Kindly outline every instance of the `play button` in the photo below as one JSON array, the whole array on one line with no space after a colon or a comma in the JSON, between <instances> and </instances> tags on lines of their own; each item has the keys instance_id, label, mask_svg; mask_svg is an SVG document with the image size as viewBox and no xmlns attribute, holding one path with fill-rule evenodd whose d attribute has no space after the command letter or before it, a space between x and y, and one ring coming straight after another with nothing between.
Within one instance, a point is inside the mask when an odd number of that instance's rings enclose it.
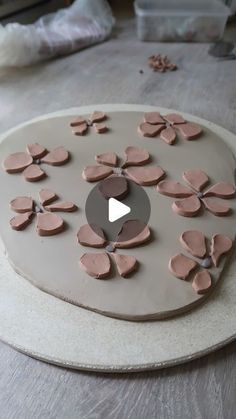
<instances>
[{"instance_id":1,"label":"play button","mask_svg":"<svg viewBox=\"0 0 236 419\"><path fill-rule=\"evenodd\" d=\"M109 242L124 241L136 237L145 227L148 224L151 210L149 198L144 188L140 186L133 181L121 176L111 176L97 183L95 187L91 189L86 201L85 210L87 221L96 234L99 234L99 230L101 229ZM134 221L130 225L131 227L126 235L118 235L127 221Z\"/></svg>"},{"instance_id":2,"label":"play button","mask_svg":"<svg viewBox=\"0 0 236 419\"><path fill-rule=\"evenodd\" d=\"M130 207L113 198L110 198L109 201L108 216L109 222L114 222L123 217L131 212L131 211Z\"/></svg>"}]
</instances>

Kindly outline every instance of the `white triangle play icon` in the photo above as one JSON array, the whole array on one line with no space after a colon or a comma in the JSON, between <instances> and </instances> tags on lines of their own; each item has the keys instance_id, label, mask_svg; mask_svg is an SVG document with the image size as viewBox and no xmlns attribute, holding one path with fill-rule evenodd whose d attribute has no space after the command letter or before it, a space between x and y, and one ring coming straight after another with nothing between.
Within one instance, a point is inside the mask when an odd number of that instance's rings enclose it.
<instances>
[{"instance_id":1,"label":"white triangle play icon","mask_svg":"<svg viewBox=\"0 0 236 419\"><path fill-rule=\"evenodd\" d=\"M108 208L108 214L109 222L113 222L121 218L127 214L131 212L131 210L128 206L113 198L111 198L109 199Z\"/></svg>"}]
</instances>

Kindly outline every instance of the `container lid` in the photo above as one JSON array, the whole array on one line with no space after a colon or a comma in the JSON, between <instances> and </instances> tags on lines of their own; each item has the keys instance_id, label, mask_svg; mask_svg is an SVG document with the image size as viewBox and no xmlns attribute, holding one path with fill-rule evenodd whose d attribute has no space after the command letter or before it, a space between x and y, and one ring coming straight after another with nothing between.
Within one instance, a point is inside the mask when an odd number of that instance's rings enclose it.
<instances>
[{"instance_id":1,"label":"container lid","mask_svg":"<svg viewBox=\"0 0 236 419\"><path fill-rule=\"evenodd\" d=\"M215 16L213 15L228 16L231 14L230 9L220 1L216 0L135 0L135 10L138 15L143 16L148 15L153 16L154 14L161 15L184 15L195 14L208 15Z\"/></svg>"}]
</instances>

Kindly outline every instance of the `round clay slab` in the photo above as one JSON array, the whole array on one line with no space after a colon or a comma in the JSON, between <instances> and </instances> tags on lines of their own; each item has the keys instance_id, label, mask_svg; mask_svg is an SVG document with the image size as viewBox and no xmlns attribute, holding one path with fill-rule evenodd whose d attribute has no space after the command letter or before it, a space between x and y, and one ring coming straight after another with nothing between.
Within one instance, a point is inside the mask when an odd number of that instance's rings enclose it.
<instances>
[{"instance_id":1,"label":"round clay slab","mask_svg":"<svg viewBox=\"0 0 236 419\"><path fill-rule=\"evenodd\" d=\"M0 338L19 350L39 359L67 367L89 370L112 372L116 371L125 372L159 368L178 364L199 357L219 348L235 338L235 327L236 317L234 308L236 303L236 287L235 276L236 266L233 262L226 271L224 279L215 290L208 302L197 309L164 322L129 322L108 318L66 303L39 290L21 277L12 269L2 251L0 257L1 266L0 279L0 313L2 321L0 325ZM235 136L226 130L208 122L189 115L183 114L183 116L212 129L216 133L220 135L231 147L235 147ZM95 107L107 112L113 110L141 110L152 111L153 107L147 106L143 107L134 105L103 105ZM91 113L94 107L81 108L81 113ZM79 110L75 109L66 113L77 115ZM161 112L169 113L174 111L157 108ZM115 339L110 339L111 334ZM233 254L232 260L236 260Z\"/></svg>"},{"instance_id":2,"label":"round clay slab","mask_svg":"<svg viewBox=\"0 0 236 419\"><path fill-rule=\"evenodd\" d=\"M137 128L143 117L144 110L115 111L108 107L109 125L112 129L104 135L98 135L91 129L85 140L72 135L70 123L76 115L73 113L59 117L49 116L23 126L7 134L1 145L1 154L3 158L12 152L24 150L36 135L44 147L51 150L63 145L72 155L71 163L60 167L47 167L47 178L38 184L28 185L20 175L0 171L0 186L4 198L1 203L0 233L10 261L17 271L39 288L66 301L94 310L113 317L132 320L139 320L169 317L190 309L207 296L199 296L192 288L191 282L177 279L168 270L169 258L182 251L179 238L184 231L192 229L203 231L210 239L213 234L225 234L233 238L236 218L236 199L227 201L234 210L229 217L215 217L207 211L195 218L181 217L172 211L173 199L157 193L155 185L144 187L151 203L151 213L149 224L152 234L151 242L132 249L117 249L117 254L134 256L140 265L130 278L123 279L113 268L109 279L98 280L89 276L78 264L83 253L94 252L98 250L82 246L76 241L76 234L80 227L87 222L84 209L87 196L94 185L82 179L82 172L85 165L96 164L94 156L112 150L122 157L127 146L145 147L151 156L151 162L146 165L160 165L167 173L170 180L182 181L182 172L190 169L203 168L210 177L212 184L221 181L234 182L235 161L231 151L221 138L205 127L203 136L194 141L178 140L175 146L170 147L158 138L143 138L138 135ZM9 202L21 193L22 196L31 194L33 199L37 199L40 188L52 189L65 200L72 201L80 207L80 211L73 213L64 213L63 218L67 227L63 233L49 237L38 237L35 220L22 232L13 231L8 224L13 212L9 208ZM224 262L216 269L212 270L215 283L223 268ZM83 114L83 109L77 114Z\"/></svg>"}]
</instances>

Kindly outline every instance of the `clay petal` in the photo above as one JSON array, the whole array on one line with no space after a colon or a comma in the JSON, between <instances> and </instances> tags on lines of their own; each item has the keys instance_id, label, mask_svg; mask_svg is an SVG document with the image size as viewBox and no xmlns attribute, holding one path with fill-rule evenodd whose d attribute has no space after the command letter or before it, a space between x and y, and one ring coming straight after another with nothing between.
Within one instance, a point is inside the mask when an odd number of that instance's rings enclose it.
<instances>
[{"instance_id":1,"label":"clay petal","mask_svg":"<svg viewBox=\"0 0 236 419\"><path fill-rule=\"evenodd\" d=\"M34 159L38 159L46 155L47 153L47 149L43 146L37 143L33 144L31 144L27 145L27 151Z\"/></svg>"},{"instance_id":2,"label":"clay petal","mask_svg":"<svg viewBox=\"0 0 236 419\"><path fill-rule=\"evenodd\" d=\"M123 176L118 176L114 175L109 177L105 179L99 183L99 190L105 199L113 198L122 199L127 195L128 191L128 184L127 179Z\"/></svg>"},{"instance_id":3,"label":"clay petal","mask_svg":"<svg viewBox=\"0 0 236 419\"><path fill-rule=\"evenodd\" d=\"M186 122L182 116L178 114L174 113L169 114L163 116L163 117L165 120L171 124L182 124Z\"/></svg>"},{"instance_id":4,"label":"clay petal","mask_svg":"<svg viewBox=\"0 0 236 419\"><path fill-rule=\"evenodd\" d=\"M169 264L169 269L172 274L176 277L183 280L186 280L192 271L196 268L197 264L195 261L186 256L182 254L177 254L170 259Z\"/></svg>"},{"instance_id":5,"label":"clay petal","mask_svg":"<svg viewBox=\"0 0 236 419\"><path fill-rule=\"evenodd\" d=\"M117 166L118 162L118 156L113 152L108 152L98 155L95 156L95 160L100 164L109 166L113 167Z\"/></svg>"},{"instance_id":6,"label":"clay petal","mask_svg":"<svg viewBox=\"0 0 236 419\"><path fill-rule=\"evenodd\" d=\"M209 179L207 175L204 171L200 170L191 170L183 172L183 178L192 188L198 192L199 192L206 186L209 181Z\"/></svg>"},{"instance_id":7,"label":"clay petal","mask_svg":"<svg viewBox=\"0 0 236 419\"><path fill-rule=\"evenodd\" d=\"M178 198L182 198L191 196L193 193L190 189L182 185L181 183L173 181L164 180L160 182L159 182L157 186L157 191L162 194L168 196Z\"/></svg>"},{"instance_id":8,"label":"clay petal","mask_svg":"<svg viewBox=\"0 0 236 419\"><path fill-rule=\"evenodd\" d=\"M31 212L33 211L34 203L31 197L22 196L14 199L10 202L10 206L12 210L18 213L24 213Z\"/></svg>"},{"instance_id":9,"label":"clay petal","mask_svg":"<svg viewBox=\"0 0 236 419\"><path fill-rule=\"evenodd\" d=\"M144 186L148 186L157 184L157 183L165 177L165 173L163 169L159 166L149 166L147 167L131 167L124 170L127 176L138 184Z\"/></svg>"},{"instance_id":10,"label":"clay petal","mask_svg":"<svg viewBox=\"0 0 236 419\"><path fill-rule=\"evenodd\" d=\"M70 126L73 127L77 127L77 126L86 124L87 126L87 122L85 118L80 116L76 117L72 122L71 120Z\"/></svg>"},{"instance_id":11,"label":"clay petal","mask_svg":"<svg viewBox=\"0 0 236 419\"><path fill-rule=\"evenodd\" d=\"M174 144L174 143L176 139L176 134L175 130L171 127L167 127L169 128L166 128L161 131L161 136L160 134L161 139L165 141L166 143L170 145Z\"/></svg>"},{"instance_id":12,"label":"clay petal","mask_svg":"<svg viewBox=\"0 0 236 419\"><path fill-rule=\"evenodd\" d=\"M193 280L192 285L193 289L199 294L204 294L208 292L212 285L212 281L210 273L206 270L202 270L196 274Z\"/></svg>"},{"instance_id":13,"label":"clay petal","mask_svg":"<svg viewBox=\"0 0 236 419\"><path fill-rule=\"evenodd\" d=\"M91 122L92 123L101 122L107 119L107 115L104 113L100 111L94 111L92 115L91 115L89 119Z\"/></svg>"},{"instance_id":14,"label":"clay petal","mask_svg":"<svg viewBox=\"0 0 236 419\"><path fill-rule=\"evenodd\" d=\"M161 131L161 130L165 128L165 125L152 125L149 123L143 122L145 123L141 123L138 128L138 133L144 137L154 137L158 135Z\"/></svg>"},{"instance_id":15,"label":"clay petal","mask_svg":"<svg viewBox=\"0 0 236 419\"><path fill-rule=\"evenodd\" d=\"M50 212L73 212L77 210L77 206L74 203L70 202L63 201L61 202L56 203L49 205L48 205L44 207L45 209L46 210Z\"/></svg>"},{"instance_id":16,"label":"clay petal","mask_svg":"<svg viewBox=\"0 0 236 419\"><path fill-rule=\"evenodd\" d=\"M125 277L131 273L136 270L137 266L137 262L136 258L132 256L123 255L115 254L115 252L112 256L114 259L118 272L120 276Z\"/></svg>"},{"instance_id":17,"label":"clay petal","mask_svg":"<svg viewBox=\"0 0 236 419\"><path fill-rule=\"evenodd\" d=\"M234 197L236 191L234 186L228 182L219 182L208 189L204 194L204 196L208 197L213 196L226 199Z\"/></svg>"},{"instance_id":18,"label":"clay petal","mask_svg":"<svg viewBox=\"0 0 236 419\"><path fill-rule=\"evenodd\" d=\"M80 264L81 268L85 270L87 274L94 278L101 279L105 278L110 275L111 268L111 264L109 256L105 253L86 253L81 256L80 260Z\"/></svg>"},{"instance_id":19,"label":"clay petal","mask_svg":"<svg viewBox=\"0 0 236 419\"><path fill-rule=\"evenodd\" d=\"M27 167L31 164L33 163L33 159L28 153L22 152L19 152L11 154L3 161L3 166L4 170L8 173L16 173L21 172Z\"/></svg>"},{"instance_id":20,"label":"clay petal","mask_svg":"<svg viewBox=\"0 0 236 419\"><path fill-rule=\"evenodd\" d=\"M125 161L123 165L123 167L126 167L134 165L135 166L140 166L145 164L149 162L150 158L148 151L142 148L131 146L130 146L125 149L125 157L126 155Z\"/></svg>"},{"instance_id":21,"label":"clay petal","mask_svg":"<svg viewBox=\"0 0 236 419\"><path fill-rule=\"evenodd\" d=\"M162 124L164 123L164 119L162 117L159 112L149 112L144 114L144 122L155 125Z\"/></svg>"},{"instance_id":22,"label":"clay petal","mask_svg":"<svg viewBox=\"0 0 236 419\"><path fill-rule=\"evenodd\" d=\"M185 139L189 140L193 140L199 137L202 133L202 129L198 124L188 122L184 124L180 124L177 126L181 134Z\"/></svg>"},{"instance_id":23,"label":"clay petal","mask_svg":"<svg viewBox=\"0 0 236 419\"><path fill-rule=\"evenodd\" d=\"M69 152L62 146L56 148L50 152L44 157L43 157L41 161L50 165L57 166L63 165L64 164L68 162L69 158Z\"/></svg>"},{"instance_id":24,"label":"clay petal","mask_svg":"<svg viewBox=\"0 0 236 419\"><path fill-rule=\"evenodd\" d=\"M25 169L24 168L23 175L27 181L31 182L35 182L40 180L46 177L46 173L36 164L32 164Z\"/></svg>"},{"instance_id":25,"label":"clay petal","mask_svg":"<svg viewBox=\"0 0 236 419\"><path fill-rule=\"evenodd\" d=\"M145 223L139 220L127 220L123 225L119 233L118 232L117 241L113 244L117 248L130 248L138 246L146 242L150 239L150 235L151 235L149 228Z\"/></svg>"},{"instance_id":26,"label":"clay petal","mask_svg":"<svg viewBox=\"0 0 236 419\"><path fill-rule=\"evenodd\" d=\"M81 226L77 234L77 238L79 243L85 246L97 248L101 248L105 247L106 243L106 239L103 230L98 226L94 224L88 225L90 224L86 224L82 226Z\"/></svg>"},{"instance_id":27,"label":"clay petal","mask_svg":"<svg viewBox=\"0 0 236 419\"><path fill-rule=\"evenodd\" d=\"M58 198L57 194L53 191L49 189L41 189L39 193L39 197L40 203L44 206L49 204Z\"/></svg>"},{"instance_id":28,"label":"clay petal","mask_svg":"<svg viewBox=\"0 0 236 419\"><path fill-rule=\"evenodd\" d=\"M228 237L224 235L220 234L217 234L212 237L211 244L211 248L210 255L212 259L214 266L217 267L222 256L231 250L233 244L232 240Z\"/></svg>"},{"instance_id":29,"label":"clay petal","mask_svg":"<svg viewBox=\"0 0 236 419\"><path fill-rule=\"evenodd\" d=\"M88 127L87 123L84 123L74 127L73 131L72 131L74 135L81 136L82 136L87 133Z\"/></svg>"},{"instance_id":30,"label":"clay petal","mask_svg":"<svg viewBox=\"0 0 236 419\"><path fill-rule=\"evenodd\" d=\"M33 213L34 212L28 212L16 216L14 217L10 220L10 224L12 229L18 231L24 230L30 223L32 219Z\"/></svg>"},{"instance_id":31,"label":"clay petal","mask_svg":"<svg viewBox=\"0 0 236 419\"><path fill-rule=\"evenodd\" d=\"M172 207L173 211L180 215L188 217L191 217L197 215L200 210L201 206L201 202L197 197L196 195L193 195L189 197L179 201L175 201L172 205Z\"/></svg>"},{"instance_id":32,"label":"clay petal","mask_svg":"<svg viewBox=\"0 0 236 419\"><path fill-rule=\"evenodd\" d=\"M103 179L113 174L113 170L105 166L99 165L91 165L93 166L88 166L84 169L82 173L82 177L87 181L91 182L95 182Z\"/></svg>"},{"instance_id":33,"label":"clay petal","mask_svg":"<svg viewBox=\"0 0 236 419\"><path fill-rule=\"evenodd\" d=\"M228 206L211 198L206 198L202 199L202 201L204 204L207 210L211 212L213 214L217 216L225 216L229 214L231 210L230 209Z\"/></svg>"},{"instance_id":34,"label":"clay petal","mask_svg":"<svg viewBox=\"0 0 236 419\"><path fill-rule=\"evenodd\" d=\"M206 254L206 244L205 237L201 232L193 230L188 230L190 231L185 231L180 237L180 241L183 247L191 254L196 257L203 258Z\"/></svg>"},{"instance_id":35,"label":"clay petal","mask_svg":"<svg viewBox=\"0 0 236 419\"><path fill-rule=\"evenodd\" d=\"M102 123L94 123L93 125L95 132L99 134L106 133L108 130L108 128L106 124Z\"/></svg>"},{"instance_id":36,"label":"clay petal","mask_svg":"<svg viewBox=\"0 0 236 419\"><path fill-rule=\"evenodd\" d=\"M37 232L40 236L50 236L55 235L61 233L64 229L64 223L62 219L58 215L49 213L38 213L37 216L37 224L36 228Z\"/></svg>"}]
</instances>

